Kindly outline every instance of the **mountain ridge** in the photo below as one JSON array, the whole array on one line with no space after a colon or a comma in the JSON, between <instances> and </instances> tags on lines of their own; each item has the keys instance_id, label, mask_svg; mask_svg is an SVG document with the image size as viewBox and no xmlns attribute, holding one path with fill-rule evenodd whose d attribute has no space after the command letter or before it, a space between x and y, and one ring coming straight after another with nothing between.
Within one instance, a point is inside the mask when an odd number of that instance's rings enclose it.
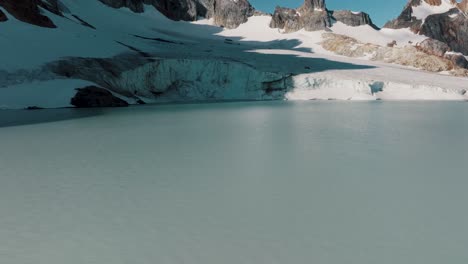
<instances>
[{"instance_id":1,"label":"mountain ridge","mask_svg":"<svg viewBox=\"0 0 468 264\"><path fill-rule=\"evenodd\" d=\"M273 17L253 9L249 3L224 0L215 0L215 5L204 11L205 17L186 17L190 9L173 10L173 16L191 20L187 22L169 18L167 14L139 0L135 0L105 4L100 1L52 0L5 0L0 2L0 10L8 20L0 23L2 63L0 67L0 107L12 108L68 107L72 101L82 106L104 106L123 105L114 96L130 104L146 103L239 100L285 100L334 99L341 100L434 99L467 100L466 78L449 76L468 76L468 63L463 55L452 52L445 45L406 29L387 29L375 30L359 12L327 10L324 1L309 1L293 12L323 14L330 23L329 27L308 31L300 27L286 34L284 29L270 27ZM54 26L42 24L44 18L51 22ZM17 13L18 6L30 6ZM143 3L143 10L138 10L138 3ZM136 6L116 8L122 4ZM220 1L226 1L227 8L222 5ZM354 16L360 16L355 24ZM234 8L236 12L225 12Z\"/></svg>"}]
</instances>

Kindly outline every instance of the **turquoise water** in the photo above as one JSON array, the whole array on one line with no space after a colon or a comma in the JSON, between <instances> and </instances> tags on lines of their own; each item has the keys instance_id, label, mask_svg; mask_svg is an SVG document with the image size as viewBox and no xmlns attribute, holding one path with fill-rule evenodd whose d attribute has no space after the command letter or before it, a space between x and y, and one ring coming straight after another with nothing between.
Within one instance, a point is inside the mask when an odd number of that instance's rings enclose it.
<instances>
[{"instance_id":1,"label":"turquoise water","mask_svg":"<svg viewBox=\"0 0 468 264\"><path fill-rule=\"evenodd\" d=\"M10 111L0 112L0 225L0 263L12 264L203 263L280 263L415 264L468 263L468 103L410 102L372 102L358 103L336 102L252 102L248 103L149 106L121 109L89 110L54 110L26 112Z\"/></svg>"}]
</instances>

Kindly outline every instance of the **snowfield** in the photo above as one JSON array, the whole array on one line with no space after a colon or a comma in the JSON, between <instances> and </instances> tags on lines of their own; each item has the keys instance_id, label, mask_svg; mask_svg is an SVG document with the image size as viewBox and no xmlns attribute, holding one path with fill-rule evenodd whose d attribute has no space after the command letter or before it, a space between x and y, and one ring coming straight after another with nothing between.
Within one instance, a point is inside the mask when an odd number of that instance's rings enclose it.
<instances>
[{"instance_id":1,"label":"snowfield","mask_svg":"<svg viewBox=\"0 0 468 264\"><path fill-rule=\"evenodd\" d=\"M430 15L435 14L439 14L447 12L451 9L455 7L454 6L450 1L451 0L442 0L440 5L436 6L435 5L431 5L424 1L421 1L420 5L413 7L413 13L412 15L416 17L418 19L424 21Z\"/></svg>"},{"instance_id":2,"label":"snowfield","mask_svg":"<svg viewBox=\"0 0 468 264\"><path fill-rule=\"evenodd\" d=\"M131 103L141 100L148 102L225 100L269 100L274 99L297 100L327 99L346 100L467 100L468 81L464 78L427 72L408 67L375 61L370 61L368 57L352 58L336 55L321 46L324 31L312 32L301 31L285 34L269 27L270 16L254 16L236 29L228 30L213 26L211 20L202 20L192 23L171 21L148 5L144 13L138 15L125 8L119 9L110 8L97 1L84 1L64 0L64 5L70 10L61 17L44 11L59 28L54 29L42 28L21 22L10 16L8 21L0 24L0 48L2 60L0 67L0 108L49 107L68 107L75 89L94 84L110 90ZM404 29L397 30L385 29L378 31L368 26L352 27L336 22L331 29L333 33L350 36L361 42L384 46L393 41L400 47L416 44L426 38ZM86 64L77 66L80 71L69 73L65 69L60 73L50 70L52 63L63 60L74 66L78 58L93 59L105 59L118 66L118 74L102 74L102 68L81 70ZM139 58L135 65L113 59L123 54ZM95 28L83 26L76 17L90 24Z\"/></svg>"}]
</instances>

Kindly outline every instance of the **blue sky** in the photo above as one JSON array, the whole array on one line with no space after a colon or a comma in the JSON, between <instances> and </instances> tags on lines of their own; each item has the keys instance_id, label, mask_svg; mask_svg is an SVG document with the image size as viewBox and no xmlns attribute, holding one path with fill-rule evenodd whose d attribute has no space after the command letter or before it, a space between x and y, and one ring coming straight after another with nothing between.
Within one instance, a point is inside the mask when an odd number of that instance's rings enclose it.
<instances>
[{"instance_id":1,"label":"blue sky","mask_svg":"<svg viewBox=\"0 0 468 264\"><path fill-rule=\"evenodd\" d=\"M370 14L375 24L382 26L387 21L398 16L407 2L407 0L326 0L327 8L332 10L347 9L355 11L363 11ZM276 5L288 7L299 7L303 2L303 0L249 0L257 9L268 12L273 12Z\"/></svg>"}]
</instances>

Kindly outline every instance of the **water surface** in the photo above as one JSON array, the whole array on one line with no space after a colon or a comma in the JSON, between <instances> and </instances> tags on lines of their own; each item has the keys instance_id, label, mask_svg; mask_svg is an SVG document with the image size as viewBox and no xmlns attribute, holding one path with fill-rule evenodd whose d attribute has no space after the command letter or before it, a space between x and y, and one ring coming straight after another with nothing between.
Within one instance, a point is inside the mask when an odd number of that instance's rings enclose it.
<instances>
[{"instance_id":1,"label":"water surface","mask_svg":"<svg viewBox=\"0 0 468 264\"><path fill-rule=\"evenodd\" d=\"M413 264L468 263L468 103L410 102L372 102L358 103L336 102L253 102L243 103L151 106L93 111L87 110L55 110L47 113L10 111L0 113L0 255L0 263L17 264L104 264L177 263L228 264L233 263Z\"/></svg>"}]
</instances>

